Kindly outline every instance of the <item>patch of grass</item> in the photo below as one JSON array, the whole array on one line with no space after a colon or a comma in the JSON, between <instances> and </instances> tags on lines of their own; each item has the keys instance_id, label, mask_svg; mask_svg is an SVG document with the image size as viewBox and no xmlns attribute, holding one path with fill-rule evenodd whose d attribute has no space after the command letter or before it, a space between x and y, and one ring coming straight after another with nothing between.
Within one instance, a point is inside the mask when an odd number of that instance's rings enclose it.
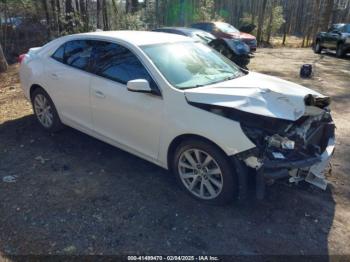
<instances>
[{"instance_id":1,"label":"patch of grass","mask_svg":"<svg viewBox=\"0 0 350 262\"><path fill-rule=\"evenodd\" d=\"M286 41L285 45L282 45L283 40L283 36L276 36L272 37L270 41L272 46L272 47L276 48L280 47L297 48L301 48L302 46L303 39L304 38L295 36L289 35L288 35L286 39Z\"/></svg>"}]
</instances>

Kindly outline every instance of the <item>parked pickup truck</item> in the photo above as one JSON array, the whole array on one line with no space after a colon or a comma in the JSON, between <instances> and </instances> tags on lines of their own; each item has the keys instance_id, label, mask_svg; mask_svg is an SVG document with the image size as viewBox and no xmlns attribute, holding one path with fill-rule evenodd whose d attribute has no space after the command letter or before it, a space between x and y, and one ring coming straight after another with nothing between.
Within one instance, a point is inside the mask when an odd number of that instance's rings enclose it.
<instances>
[{"instance_id":1,"label":"parked pickup truck","mask_svg":"<svg viewBox=\"0 0 350 262\"><path fill-rule=\"evenodd\" d=\"M346 55L346 53L350 52L350 24L335 24L327 31L329 32L321 32L317 34L316 39L315 45L314 49L315 53L321 53L323 49L327 49L336 50L336 56L338 57L342 57Z\"/></svg>"}]
</instances>

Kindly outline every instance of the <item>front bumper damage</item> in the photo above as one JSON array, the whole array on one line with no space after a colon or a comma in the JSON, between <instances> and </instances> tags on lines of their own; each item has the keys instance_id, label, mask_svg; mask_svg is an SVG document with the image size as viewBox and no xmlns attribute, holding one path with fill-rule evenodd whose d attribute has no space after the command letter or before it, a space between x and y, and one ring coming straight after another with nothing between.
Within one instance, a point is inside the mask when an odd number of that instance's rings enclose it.
<instances>
[{"instance_id":1,"label":"front bumper damage","mask_svg":"<svg viewBox=\"0 0 350 262\"><path fill-rule=\"evenodd\" d=\"M335 126L328 110L329 109L318 109L318 112L311 116L306 116L298 122L290 125L287 129L287 131L279 132L279 134L267 135L266 134L254 137L253 139L257 146L256 148L240 154L236 156L245 167L240 168L250 168L256 170L256 195L258 199L263 199L265 192L265 187L266 181L273 181L278 179L289 178L289 182L294 183L305 181L325 190L328 183L326 179L325 172L329 164L335 148ZM241 127L250 138L254 135L254 129Z\"/></svg>"},{"instance_id":2,"label":"front bumper damage","mask_svg":"<svg viewBox=\"0 0 350 262\"><path fill-rule=\"evenodd\" d=\"M290 182L298 183L303 180L323 189L327 188L327 182L324 172L334 151L335 139L335 126L330 113L330 97L310 93L305 95L301 94L284 96L270 91L247 94L247 98L241 99L242 93L250 89L233 88L237 92L232 95L227 95L228 88L217 87L215 96L205 93L206 89L200 92L188 91L186 97L191 105L240 123L242 131L255 147L231 156L239 181L239 198L245 198L247 193L247 186L250 173L256 173L256 194L259 199L264 197L266 181L288 178Z\"/></svg>"}]
</instances>

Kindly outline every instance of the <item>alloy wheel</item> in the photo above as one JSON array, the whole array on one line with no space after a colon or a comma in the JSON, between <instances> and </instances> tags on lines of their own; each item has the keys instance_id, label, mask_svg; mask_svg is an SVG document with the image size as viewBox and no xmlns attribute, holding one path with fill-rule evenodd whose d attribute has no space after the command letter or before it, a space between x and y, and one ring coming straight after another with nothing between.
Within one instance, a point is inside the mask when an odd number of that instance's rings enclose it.
<instances>
[{"instance_id":1,"label":"alloy wheel","mask_svg":"<svg viewBox=\"0 0 350 262\"><path fill-rule=\"evenodd\" d=\"M180 156L178 164L178 171L182 182L185 186L188 191L194 195L202 199L213 199L217 197L221 192L223 187L223 177L222 172L218 164L212 156L208 153L198 149L194 148L193 149L189 149L183 152Z\"/></svg>"},{"instance_id":2,"label":"alloy wheel","mask_svg":"<svg viewBox=\"0 0 350 262\"><path fill-rule=\"evenodd\" d=\"M44 127L49 128L53 125L53 114L51 105L49 101L44 95L40 94L39 94L35 96L34 101L34 107L35 113L39 121Z\"/></svg>"}]
</instances>

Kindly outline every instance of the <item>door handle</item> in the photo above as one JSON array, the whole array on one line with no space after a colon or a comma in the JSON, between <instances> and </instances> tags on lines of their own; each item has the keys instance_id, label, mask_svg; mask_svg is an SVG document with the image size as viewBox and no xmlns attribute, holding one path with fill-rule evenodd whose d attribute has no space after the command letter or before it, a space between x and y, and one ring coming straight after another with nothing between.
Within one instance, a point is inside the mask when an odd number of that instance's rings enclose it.
<instances>
[{"instance_id":1,"label":"door handle","mask_svg":"<svg viewBox=\"0 0 350 262\"><path fill-rule=\"evenodd\" d=\"M95 96L101 98L105 98L105 94L102 92L98 90L95 90Z\"/></svg>"},{"instance_id":2,"label":"door handle","mask_svg":"<svg viewBox=\"0 0 350 262\"><path fill-rule=\"evenodd\" d=\"M51 77L54 79L58 79L58 75L55 73L51 73Z\"/></svg>"}]
</instances>

